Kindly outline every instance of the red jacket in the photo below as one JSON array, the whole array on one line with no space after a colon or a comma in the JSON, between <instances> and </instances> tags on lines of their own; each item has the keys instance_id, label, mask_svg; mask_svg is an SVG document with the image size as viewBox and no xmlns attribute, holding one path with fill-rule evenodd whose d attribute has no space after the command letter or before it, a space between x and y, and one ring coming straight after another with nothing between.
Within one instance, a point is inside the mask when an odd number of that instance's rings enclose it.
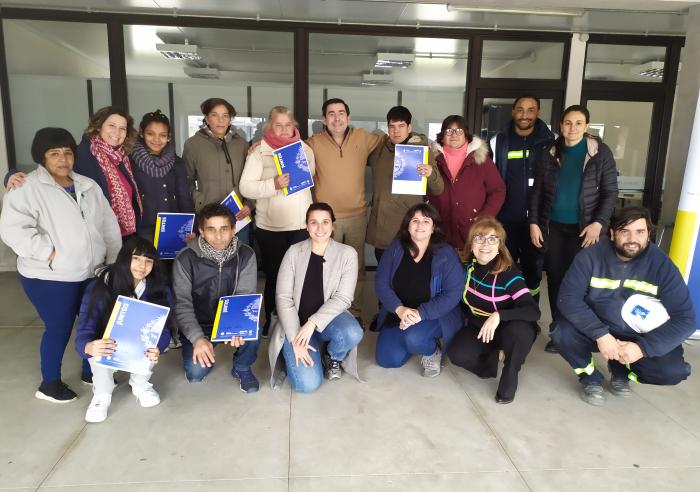
<instances>
[{"instance_id":1,"label":"red jacket","mask_svg":"<svg viewBox=\"0 0 700 492\"><path fill-rule=\"evenodd\" d=\"M472 223L476 217L484 215L496 216L500 210L505 198L506 187L496 167L490 158L487 144L476 136L467 146L467 155L456 177L453 180L447 168L444 156L440 154L437 158L437 167L443 178L444 184L444 191L439 195L428 195L428 201L439 211L443 224L443 229L449 243L454 247L461 251L464 247Z\"/></svg>"}]
</instances>

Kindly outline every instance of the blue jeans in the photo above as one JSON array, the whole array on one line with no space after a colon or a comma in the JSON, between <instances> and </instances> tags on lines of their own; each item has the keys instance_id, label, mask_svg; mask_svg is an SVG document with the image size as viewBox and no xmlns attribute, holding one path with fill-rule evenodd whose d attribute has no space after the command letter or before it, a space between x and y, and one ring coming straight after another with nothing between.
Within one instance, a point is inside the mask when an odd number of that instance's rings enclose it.
<instances>
[{"instance_id":1,"label":"blue jeans","mask_svg":"<svg viewBox=\"0 0 700 492\"><path fill-rule=\"evenodd\" d=\"M20 275L20 281L27 296L36 309L45 326L40 345L40 353L42 380L46 384L61 378L61 371L62 359L72 331L75 320L78 314L83 294L90 280L75 282L56 281L28 278ZM91 371L87 360L83 359L83 375L90 375Z\"/></svg>"},{"instance_id":2,"label":"blue jeans","mask_svg":"<svg viewBox=\"0 0 700 492\"><path fill-rule=\"evenodd\" d=\"M214 366L210 367L202 366L193 361L193 345L184 335L180 335L180 339L182 344L182 351L183 363L186 377L190 383L197 383L202 381L207 376ZM243 371L250 369L257 357L257 351L260 343L258 339L254 341L246 341L244 345L233 351L232 362L232 370ZM216 342L212 344L215 346L220 342Z\"/></svg>"},{"instance_id":3,"label":"blue jeans","mask_svg":"<svg viewBox=\"0 0 700 492\"><path fill-rule=\"evenodd\" d=\"M378 337L375 354L376 361L381 367L390 368L397 368L403 366L413 354L428 356L435 352L437 345L437 340L442 334L439 320L424 320L402 331L399 327L385 327L381 329Z\"/></svg>"},{"instance_id":4,"label":"blue jeans","mask_svg":"<svg viewBox=\"0 0 700 492\"><path fill-rule=\"evenodd\" d=\"M319 348L319 340L327 343L326 350L332 359L340 361L344 360L350 350L358 345L363 335L362 329L357 321L348 311L344 311L331 321L322 332L315 331L310 342L316 351L309 351L314 363L308 368L301 363L297 367L292 345L286 337L283 345L282 352L285 362L287 374L291 385L294 390L301 393L310 393L314 391L321 385L323 378L323 370Z\"/></svg>"}]
</instances>

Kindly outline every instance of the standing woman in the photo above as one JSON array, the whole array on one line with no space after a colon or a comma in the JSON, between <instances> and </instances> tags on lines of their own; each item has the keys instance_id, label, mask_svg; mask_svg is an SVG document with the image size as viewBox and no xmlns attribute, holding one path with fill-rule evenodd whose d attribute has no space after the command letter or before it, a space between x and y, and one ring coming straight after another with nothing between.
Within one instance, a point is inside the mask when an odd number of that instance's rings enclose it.
<instances>
[{"instance_id":1,"label":"standing woman","mask_svg":"<svg viewBox=\"0 0 700 492\"><path fill-rule=\"evenodd\" d=\"M396 238L384 252L378 266L375 281L375 287L381 306L376 325L380 328L376 349L376 361L381 367L392 368L402 367L414 354L421 354L422 376L435 377L440 374L442 354L463 322L459 301L463 286L463 269L455 250L446 243L441 228L441 221L434 207L426 203L420 203L408 208Z\"/></svg>"},{"instance_id":2,"label":"standing woman","mask_svg":"<svg viewBox=\"0 0 700 492\"><path fill-rule=\"evenodd\" d=\"M466 120L460 115L450 115L443 121L441 131L437 136L437 142L443 146L443 154L436 157L437 165L444 182L444 191L438 195L428 195L428 201L437 209L442 220L444 233L448 242L460 252L464 249L472 222L480 215L496 216L505 200L506 188L498 170L490 158L488 146L483 140L469 134Z\"/></svg>"},{"instance_id":3,"label":"standing woman","mask_svg":"<svg viewBox=\"0 0 700 492\"><path fill-rule=\"evenodd\" d=\"M194 213L194 207L187 180L187 173L184 161L176 154L171 139L171 129L168 117L158 109L144 115L139 126L139 137L135 143L131 157L135 179L140 193L143 206L143 216L138 228L138 235L152 241L154 237L155 227L158 212L183 213Z\"/></svg>"},{"instance_id":4,"label":"standing woman","mask_svg":"<svg viewBox=\"0 0 700 492\"><path fill-rule=\"evenodd\" d=\"M209 203L220 203L233 190L240 196L239 185L248 149L248 143L235 132L231 120L237 115L234 107L223 98L208 98L200 106L204 118L203 127L184 143L183 158L186 163L188 177L196 211L200 210ZM241 220L251 214L251 203L244 203L243 209L236 214L236 221ZM237 237L248 245L250 239L250 225L237 233Z\"/></svg>"},{"instance_id":5,"label":"standing woman","mask_svg":"<svg viewBox=\"0 0 700 492\"><path fill-rule=\"evenodd\" d=\"M560 124L560 135L548 152L543 153L541 162L537 169L529 205L530 238L535 247L545 249L545 270L547 274L548 296L553 321L555 315L559 288L566 272L580 249L597 243L607 228L616 202L618 193L616 164L611 150L599 138L586 133L590 120L589 111L584 106L575 105L567 108L563 113ZM557 350L550 339L545 349L556 354Z\"/></svg>"},{"instance_id":6,"label":"standing woman","mask_svg":"<svg viewBox=\"0 0 700 492\"><path fill-rule=\"evenodd\" d=\"M240 188L242 195L256 201L255 219L256 223L256 240L261 251L262 265L265 276L264 302L266 317L263 334L267 335L272 315L275 311L275 292L278 271L287 250L291 245L308 238L305 221L306 211L312 202L311 189L306 189L289 196L285 195L282 189L289 184L289 174L278 175L272 151L300 140L298 125L291 111L283 106L274 106L270 112L264 127L264 134L260 145L253 150L248 157L240 181ZM315 172L314 154L310 147L302 142L302 145L312 176Z\"/></svg>"},{"instance_id":7,"label":"standing woman","mask_svg":"<svg viewBox=\"0 0 700 492\"><path fill-rule=\"evenodd\" d=\"M357 378L357 346L363 335L362 328L348 310L351 304L357 280L358 257L355 249L331 239L334 228L335 216L329 204L321 202L309 205L305 220L310 238L290 246L283 258L277 281L276 300L279 323L273 324L268 351L272 373L271 384L274 389L282 383L282 362L286 367L286 373L294 390L301 393L311 393L321 385L323 378L322 356L328 380L340 379L343 368ZM326 347L321 354L320 342L326 342Z\"/></svg>"},{"instance_id":8,"label":"standing woman","mask_svg":"<svg viewBox=\"0 0 700 492\"><path fill-rule=\"evenodd\" d=\"M98 185L91 179L73 172L76 144L71 134L63 128L43 128L36 133L32 145L32 157L40 166L26 176L24 185L5 194L0 219L0 237L18 255L17 266L22 286L45 325L40 347L42 382L35 394L37 398L64 404L78 397L61 379L62 360L80 305L80 301L87 283L97 266L114 261L121 246L121 236L115 216ZM92 381L89 366L84 362L82 379L86 382Z\"/></svg>"},{"instance_id":9,"label":"standing woman","mask_svg":"<svg viewBox=\"0 0 700 492\"><path fill-rule=\"evenodd\" d=\"M133 126L133 118L122 110L109 106L98 110L91 118L82 140L77 149L75 171L96 181L109 201L119 224L121 234L124 239L136 234L143 207L128 155L131 151L136 138L136 132Z\"/></svg>"},{"instance_id":10,"label":"standing woman","mask_svg":"<svg viewBox=\"0 0 700 492\"><path fill-rule=\"evenodd\" d=\"M497 403L506 404L513 401L518 386L518 373L528 354L537 334L536 322L540 316L540 312L520 272L514 264L506 245L506 234L502 225L493 217L484 216L474 222L470 230L467 255L468 260L466 284L464 288L463 300L468 309L466 326L456 334L450 346L448 356L453 363L470 371L482 378L496 377L500 350L505 353L504 365L495 399Z\"/></svg>"}]
</instances>

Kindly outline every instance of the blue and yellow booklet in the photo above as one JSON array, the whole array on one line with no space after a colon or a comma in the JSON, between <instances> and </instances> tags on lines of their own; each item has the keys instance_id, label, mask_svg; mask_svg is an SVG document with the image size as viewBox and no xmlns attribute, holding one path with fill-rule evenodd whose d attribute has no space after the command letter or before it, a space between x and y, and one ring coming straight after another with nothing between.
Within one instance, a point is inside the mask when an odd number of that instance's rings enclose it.
<instances>
[{"instance_id":1,"label":"blue and yellow booklet","mask_svg":"<svg viewBox=\"0 0 700 492\"><path fill-rule=\"evenodd\" d=\"M245 340L258 340L258 326L259 314L262 298L262 294L250 294L246 295L241 295L225 296L220 298L212 331L211 342L220 342L229 341L236 336L241 337Z\"/></svg>"},{"instance_id":2,"label":"blue and yellow booklet","mask_svg":"<svg viewBox=\"0 0 700 492\"><path fill-rule=\"evenodd\" d=\"M166 323L170 308L124 296L118 296L102 339L113 339L116 343L116 351L109 356L95 357L95 363L113 369L126 371L138 374L149 374L150 362L145 354L147 349L156 347Z\"/></svg>"},{"instance_id":3,"label":"blue and yellow booklet","mask_svg":"<svg viewBox=\"0 0 700 492\"><path fill-rule=\"evenodd\" d=\"M183 249L186 245L186 239L188 235L192 233L194 218L194 213L158 213L157 218L153 243L161 259L174 259L179 251Z\"/></svg>"},{"instance_id":4,"label":"blue and yellow booklet","mask_svg":"<svg viewBox=\"0 0 700 492\"><path fill-rule=\"evenodd\" d=\"M427 190L427 178L418 174L417 167L422 164L428 165L428 146L423 146L398 144L395 146L394 167L392 186L392 194L402 194L425 195Z\"/></svg>"},{"instance_id":5,"label":"blue and yellow booklet","mask_svg":"<svg viewBox=\"0 0 700 492\"><path fill-rule=\"evenodd\" d=\"M302 146L302 142L298 141L293 143L272 151L278 175L286 173L290 174L290 180L288 186L282 189L285 195L290 195L314 186L313 178L310 171L308 162Z\"/></svg>"},{"instance_id":6,"label":"blue and yellow booklet","mask_svg":"<svg viewBox=\"0 0 700 492\"><path fill-rule=\"evenodd\" d=\"M241 211L243 207L243 203L238 196L235 191L232 191L221 203L229 208L234 214L234 215ZM235 232L238 232L248 225L251 221L251 217L248 215L243 219L236 222L236 228Z\"/></svg>"}]
</instances>

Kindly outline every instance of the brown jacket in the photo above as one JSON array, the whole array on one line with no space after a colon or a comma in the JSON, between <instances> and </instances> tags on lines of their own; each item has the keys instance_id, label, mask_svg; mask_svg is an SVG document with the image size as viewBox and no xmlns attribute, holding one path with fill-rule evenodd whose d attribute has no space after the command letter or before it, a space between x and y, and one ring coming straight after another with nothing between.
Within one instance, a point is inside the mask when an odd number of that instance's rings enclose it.
<instances>
[{"instance_id":1,"label":"brown jacket","mask_svg":"<svg viewBox=\"0 0 700 492\"><path fill-rule=\"evenodd\" d=\"M242 199L239 187L240 179L246 158L248 143L235 133L226 135L225 139L226 151L224 152L221 139L214 138L204 130L200 130L184 142L183 157L186 164L188 177L195 206L197 212L205 205L213 202L220 203L233 189ZM252 208L253 202L246 200L245 203Z\"/></svg>"},{"instance_id":2,"label":"brown jacket","mask_svg":"<svg viewBox=\"0 0 700 492\"><path fill-rule=\"evenodd\" d=\"M395 237L398 231L405 213L411 206L424 201L425 197L420 195L391 194L394 164L395 146L386 135L382 143L369 157L369 163L372 169L373 192L372 205L367 231L366 242L379 249L386 249ZM428 194L439 195L444 189L443 179L436 166L435 156L432 150L429 150L429 164L434 170L427 180ZM411 145L428 145L428 140L426 136L421 134L412 134L407 143Z\"/></svg>"},{"instance_id":3,"label":"brown jacket","mask_svg":"<svg viewBox=\"0 0 700 492\"><path fill-rule=\"evenodd\" d=\"M361 128L349 128L341 147L326 130L312 136L305 142L312 148L316 161L316 173L314 177L314 192L315 201L329 203L333 209L337 218L345 218L355 216L366 212L367 204L365 197L365 171L369 155L381 142L384 135L371 133Z\"/></svg>"}]
</instances>

